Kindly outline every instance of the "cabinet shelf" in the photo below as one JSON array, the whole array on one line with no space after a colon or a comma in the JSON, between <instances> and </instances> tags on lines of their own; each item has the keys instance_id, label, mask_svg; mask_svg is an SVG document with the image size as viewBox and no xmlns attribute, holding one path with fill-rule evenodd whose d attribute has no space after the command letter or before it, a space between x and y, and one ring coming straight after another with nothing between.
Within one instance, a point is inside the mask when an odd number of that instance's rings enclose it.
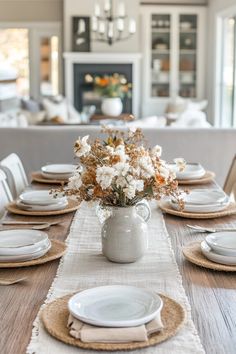
<instances>
[{"instance_id":1,"label":"cabinet shelf","mask_svg":"<svg viewBox=\"0 0 236 354\"><path fill-rule=\"evenodd\" d=\"M152 28L152 33L168 33L169 34L170 33L170 29L169 28L165 29L161 28L157 29L158 28Z\"/></svg>"}]
</instances>

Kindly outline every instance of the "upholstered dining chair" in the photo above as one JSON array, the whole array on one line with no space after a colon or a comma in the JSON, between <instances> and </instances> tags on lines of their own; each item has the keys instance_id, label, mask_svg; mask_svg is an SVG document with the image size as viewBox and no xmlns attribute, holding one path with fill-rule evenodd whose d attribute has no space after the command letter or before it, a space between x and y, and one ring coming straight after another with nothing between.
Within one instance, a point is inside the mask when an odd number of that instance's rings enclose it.
<instances>
[{"instance_id":1,"label":"upholstered dining chair","mask_svg":"<svg viewBox=\"0 0 236 354\"><path fill-rule=\"evenodd\" d=\"M4 215L5 209L6 204L7 204L12 201L13 198L7 183L7 178L4 172L0 170L0 218Z\"/></svg>"},{"instance_id":2,"label":"upholstered dining chair","mask_svg":"<svg viewBox=\"0 0 236 354\"><path fill-rule=\"evenodd\" d=\"M28 180L22 163L18 155L14 153L13 153L4 158L0 163L0 169L5 173L7 177L7 181L12 195L16 199L19 195L25 188L28 184Z\"/></svg>"},{"instance_id":3,"label":"upholstered dining chair","mask_svg":"<svg viewBox=\"0 0 236 354\"><path fill-rule=\"evenodd\" d=\"M230 167L228 174L225 181L223 189L224 189L225 193L231 197L235 202L236 200L236 155L235 155Z\"/></svg>"}]
</instances>

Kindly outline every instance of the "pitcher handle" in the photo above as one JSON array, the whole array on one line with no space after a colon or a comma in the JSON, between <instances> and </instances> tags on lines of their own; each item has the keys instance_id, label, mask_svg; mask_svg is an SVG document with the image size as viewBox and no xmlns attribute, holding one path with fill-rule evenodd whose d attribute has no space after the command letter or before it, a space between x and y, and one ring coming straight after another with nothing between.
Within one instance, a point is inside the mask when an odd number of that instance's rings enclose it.
<instances>
[{"instance_id":1,"label":"pitcher handle","mask_svg":"<svg viewBox=\"0 0 236 354\"><path fill-rule=\"evenodd\" d=\"M146 223L150 218L151 216L151 210L147 201L144 200L139 202L135 205L138 215L142 217ZM140 207L142 208L139 208Z\"/></svg>"}]
</instances>

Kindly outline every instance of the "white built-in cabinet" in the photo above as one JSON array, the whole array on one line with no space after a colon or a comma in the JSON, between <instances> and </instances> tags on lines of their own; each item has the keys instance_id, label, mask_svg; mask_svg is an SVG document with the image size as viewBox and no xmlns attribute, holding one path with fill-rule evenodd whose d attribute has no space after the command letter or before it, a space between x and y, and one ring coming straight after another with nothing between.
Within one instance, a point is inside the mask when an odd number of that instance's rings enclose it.
<instances>
[{"instance_id":1,"label":"white built-in cabinet","mask_svg":"<svg viewBox=\"0 0 236 354\"><path fill-rule=\"evenodd\" d=\"M164 113L170 99L175 99L178 95L187 99L200 100L205 98L206 84L206 38L207 34L206 17L206 7L200 6L157 6L141 6L143 67L142 74L142 115L146 116L154 114L159 115Z\"/></svg>"}]
</instances>

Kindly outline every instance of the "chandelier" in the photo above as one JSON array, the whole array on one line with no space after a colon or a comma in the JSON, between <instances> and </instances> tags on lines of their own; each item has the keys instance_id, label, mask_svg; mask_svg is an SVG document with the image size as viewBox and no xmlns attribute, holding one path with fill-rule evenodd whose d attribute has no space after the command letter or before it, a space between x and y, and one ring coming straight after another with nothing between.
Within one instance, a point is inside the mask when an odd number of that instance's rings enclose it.
<instances>
[{"instance_id":1,"label":"chandelier","mask_svg":"<svg viewBox=\"0 0 236 354\"><path fill-rule=\"evenodd\" d=\"M94 15L92 18L92 30L95 35L94 41L105 42L111 45L118 41L125 40L131 37L136 31L136 21L132 18L128 19L126 12L125 6L124 2L118 2L117 7L117 14L114 14L114 7L113 0L105 0L104 2L103 11L98 3L99 2L95 3L94 11Z\"/></svg>"}]
</instances>

